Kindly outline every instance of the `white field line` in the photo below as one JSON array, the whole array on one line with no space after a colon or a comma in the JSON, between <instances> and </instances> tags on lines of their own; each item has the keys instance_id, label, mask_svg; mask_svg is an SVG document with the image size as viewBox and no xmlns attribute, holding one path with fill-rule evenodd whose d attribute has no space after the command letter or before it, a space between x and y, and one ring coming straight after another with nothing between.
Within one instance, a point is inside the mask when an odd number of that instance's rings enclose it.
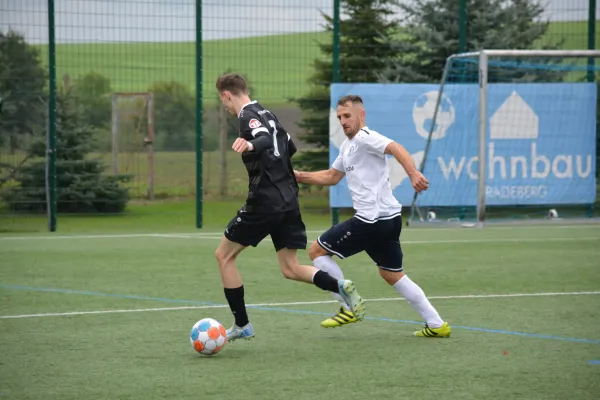
<instances>
[{"instance_id":1,"label":"white field line","mask_svg":"<svg viewBox=\"0 0 600 400\"><path fill-rule=\"evenodd\" d=\"M159 233L105 234L75 235L29 236L0 236L0 241L5 240L43 240L66 239L99 239L122 238L146 238L150 237L179 238L196 238L221 239L223 231L217 231L215 232L175 233ZM480 231L515 229L513 230L534 229L600 229L600 224L583 224L581 225L557 225L553 226L547 225L521 226L489 226ZM461 230L457 227L450 227L448 228L412 228L409 232L420 233L425 233L433 231ZM327 228L320 230L307 230L307 234L322 234Z\"/></svg>"},{"instance_id":2,"label":"white field line","mask_svg":"<svg viewBox=\"0 0 600 400\"><path fill-rule=\"evenodd\" d=\"M401 241L401 244L424 244L465 243L486 243L491 242L495 243L508 242L535 242L558 241L591 241L600 240L600 236L596 237L582 237L578 238L570 237L560 237L538 238L501 238L477 239L433 240L421 240L417 241L413 240Z\"/></svg>"},{"instance_id":3,"label":"white field line","mask_svg":"<svg viewBox=\"0 0 600 400\"><path fill-rule=\"evenodd\" d=\"M498 238L476 239L470 239L426 240L409 240L401 241L401 244L441 244L448 243L452 244L457 243L466 243L507 242L532 242L555 241L589 241L600 240L600 236L595 237L583 237L575 238L571 237L537 238ZM164 235L161 237L166 237L186 239L207 239L214 240L221 239L221 237L217 237L203 236L203 237L187 235Z\"/></svg>"},{"instance_id":4,"label":"white field line","mask_svg":"<svg viewBox=\"0 0 600 400\"><path fill-rule=\"evenodd\" d=\"M45 317L73 316L128 313L143 312L172 311L196 309L207 309L228 308L228 305L222 305L216 304L212 305L186 306L153 308L131 309L100 310L94 311L80 311L56 313L27 314L13 315L1 315L0 319L15 319ZM547 297L566 296L589 295L600 295L600 291L580 291L578 292L551 292L529 293L495 294L468 295L432 296L428 298L432 300L465 299L481 299L504 298L533 297ZM325 300L323 301L280 302L278 303L263 303L249 304L246 306L250 308L263 307L276 307L306 305L313 305L337 303L337 300ZM386 298L364 299L368 302L403 301L405 298L396 297L391 298Z\"/></svg>"},{"instance_id":5,"label":"white field line","mask_svg":"<svg viewBox=\"0 0 600 400\"><path fill-rule=\"evenodd\" d=\"M467 244L474 243L499 243L522 242L536 242L559 241L593 241L600 240L600 236L590 237L558 237L536 238L497 238L475 239L421 240L407 240L401 241L401 244L458 244L463 243ZM221 240L221 236L206 236L178 234L134 234L130 235L99 235L77 236L64 236L24 237L0 237L0 241L5 240L42 240L65 239L77 239L122 238L131 237L129 238L153 237L181 239Z\"/></svg>"}]
</instances>

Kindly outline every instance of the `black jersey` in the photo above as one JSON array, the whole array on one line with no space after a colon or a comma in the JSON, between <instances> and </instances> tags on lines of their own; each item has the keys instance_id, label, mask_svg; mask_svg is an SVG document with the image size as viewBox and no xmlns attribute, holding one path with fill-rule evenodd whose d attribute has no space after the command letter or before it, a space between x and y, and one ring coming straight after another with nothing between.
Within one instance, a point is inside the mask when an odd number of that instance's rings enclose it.
<instances>
[{"instance_id":1,"label":"black jersey","mask_svg":"<svg viewBox=\"0 0 600 400\"><path fill-rule=\"evenodd\" d=\"M243 210L249 212L264 213L283 212L299 208L298 196L299 188L296 180L291 162L291 158L296 151L296 147L285 129L279 122L276 116L254 101L242 107L239 116L240 131L239 136L250 142L259 138L266 137L260 140L268 143L266 147L249 152L242 153L242 159L248 173L249 181L249 193Z\"/></svg>"}]
</instances>

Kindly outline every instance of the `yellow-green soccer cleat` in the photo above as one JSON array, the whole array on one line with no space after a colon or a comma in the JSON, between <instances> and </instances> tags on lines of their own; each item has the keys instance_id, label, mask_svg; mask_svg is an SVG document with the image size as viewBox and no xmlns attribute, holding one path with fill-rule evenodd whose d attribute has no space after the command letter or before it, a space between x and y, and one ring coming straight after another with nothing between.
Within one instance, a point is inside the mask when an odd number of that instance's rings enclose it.
<instances>
[{"instance_id":1,"label":"yellow-green soccer cleat","mask_svg":"<svg viewBox=\"0 0 600 400\"><path fill-rule=\"evenodd\" d=\"M352 312L341 306L338 313L331 317L326 319L321 322L321 326L325 328L333 328L356 322L358 321Z\"/></svg>"},{"instance_id":2,"label":"yellow-green soccer cleat","mask_svg":"<svg viewBox=\"0 0 600 400\"><path fill-rule=\"evenodd\" d=\"M364 319L365 311L365 304L364 300L358 293L353 282L349 280L338 280L339 294L350 308L353 314L357 321L361 321Z\"/></svg>"},{"instance_id":3,"label":"yellow-green soccer cleat","mask_svg":"<svg viewBox=\"0 0 600 400\"><path fill-rule=\"evenodd\" d=\"M413 333L413 335L420 337L450 337L451 333L451 328L447 322L444 322L442 326L438 328L429 328L426 323L425 328L422 329Z\"/></svg>"}]
</instances>

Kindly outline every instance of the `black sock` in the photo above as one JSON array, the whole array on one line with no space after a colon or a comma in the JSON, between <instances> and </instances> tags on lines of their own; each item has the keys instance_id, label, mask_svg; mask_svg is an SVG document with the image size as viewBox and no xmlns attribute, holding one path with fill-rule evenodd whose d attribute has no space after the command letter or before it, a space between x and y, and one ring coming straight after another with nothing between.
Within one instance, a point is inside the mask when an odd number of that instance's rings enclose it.
<instances>
[{"instance_id":1,"label":"black sock","mask_svg":"<svg viewBox=\"0 0 600 400\"><path fill-rule=\"evenodd\" d=\"M238 327L242 327L248 324L249 321L244 301L244 288L245 287L241 286L237 288L224 288L224 293L235 319L235 323Z\"/></svg>"},{"instance_id":2,"label":"black sock","mask_svg":"<svg viewBox=\"0 0 600 400\"><path fill-rule=\"evenodd\" d=\"M313 278L313 283L318 287L324 290L336 293L340 293L339 292L338 280L333 277L326 272L322 271L323 270L318 270Z\"/></svg>"}]
</instances>

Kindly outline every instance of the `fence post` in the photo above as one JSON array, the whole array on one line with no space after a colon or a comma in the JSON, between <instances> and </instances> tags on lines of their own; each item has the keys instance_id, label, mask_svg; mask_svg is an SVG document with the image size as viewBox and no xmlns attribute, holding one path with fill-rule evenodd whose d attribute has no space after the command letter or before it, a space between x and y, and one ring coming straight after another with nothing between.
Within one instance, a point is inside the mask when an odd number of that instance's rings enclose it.
<instances>
[{"instance_id":1,"label":"fence post","mask_svg":"<svg viewBox=\"0 0 600 400\"><path fill-rule=\"evenodd\" d=\"M466 38L467 40L467 0L460 0L459 11L459 52L461 53L467 51Z\"/></svg>"},{"instance_id":2,"label":"fence post","mask_svg":"<svg viewBox=\"0 0 600 400\"><path fill-rule=\"evenodd\" d=\"M595 42L595 28L596 20L595 22L596 6L596 0L589 0L588 19L588 50L595 50L596 45ZM587 74L588 82L594 82L594 58L589 57L588 62L588 72Z\"/></svg>"},{"instance_id":3,"label":"fence post","mask_svg":"<svg viewBox=\"0 0 600 400\"><path fill-rule=\"evenodd\" d=\"M203 81L202 58L202 51L203 47L202 38L202 0L196 0L196 91L196 228L202 228L203 224Z\"/></svg>"},{"instance_id":4,"label":"fence post","mask_svg":"<svg viewBox=\"0 0 600 400\"><path fill-rule=\"evenodd\" d=\"M595 17L597 4L595 0L589 0L588 15L588 50L595 50L596 46L595 39L596 32L595 31ZM600 177L600 121L597 121L596 132L596 155L597 159L596 178ZM589 82L595 82L595 77L594 58L588 58L587 81ZM588 216L593 217L595 204L591 204L588 210ZM600 98L596 101L600 102Z\"/></svg>"},{"instance_id":5,"label":"fence post","mask_svg":"<svg viewBox=\"0 0 600 400\"><path fill-rule=\"evenodd\" d=\"M56 161L57 157L56 138L56 58L55 35L55 9L54 0L48 0L48 60L49 88L48 111L47 148L47 157L46 180L48 223L48 229L52 232L56 231L57 225L57 178Z\"/></svg>"},{"instance_id":6,"label":"fence post","mask_svg":"<svg viewBox=\"0 0 600 400\"><path fill-rule=\"evenodd\" d=\"M332 83L336 83L340 81L340 0L334 0L333 8L333 52L332 57ZM331 209L332 217L332 224L334 225L339 222L339 210L337 207Z\"/></svg>"}]
</instances>

